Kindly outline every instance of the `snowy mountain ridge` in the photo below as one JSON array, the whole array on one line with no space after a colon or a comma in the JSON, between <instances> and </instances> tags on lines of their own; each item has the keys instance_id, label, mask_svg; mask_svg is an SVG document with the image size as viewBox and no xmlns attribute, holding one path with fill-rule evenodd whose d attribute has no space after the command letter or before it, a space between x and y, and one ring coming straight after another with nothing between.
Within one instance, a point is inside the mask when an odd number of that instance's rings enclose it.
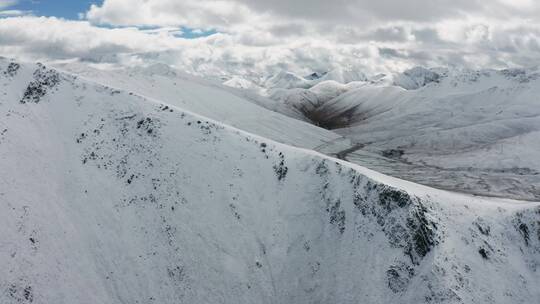
<instances>
[{"instance_id":1,"label":"snowy mountain ridge","mask_svg":"<svg viewBox=\"0 0 540 304\"><path fill-rule=\"evenodd\" d=\"M393 75L379 75L362 82L351 82L345 85L335 81L324 81L310 88L276 89L269 90L269 98L303 115L303 120L336 132L352 143L351 150L345 150L349 160L378 171L398 177L440 188L469 193L532 200L540 200L540 166L537 155L540 130L538 97L540 86L540 74L537 68L495 70L491 69L477 70L458 68L415 68Z\"/></svg>"},{"instance_id":2,"label":"snowy mountain ridge","mask_svg":"<svg viewBox=\"0 0 540 304\"><path fill-rule=\"evenodd\" d=\"M247 89L236 89L198 78L168 67L156 67L109 70L95 70L83 65L68 64L60 67L88 79L120 88L185 108L231 125L286 143L340 157L345 153L348 160L390 175L439 188L468 193L538 201L540 197L540 165L536 158L539 124L535 117L536 101L535 96L538 86L538 69L490 70L478 71L454 68L416 69L404 73L401 81L418 87L416 82L423 83L422 87L407 90L400 86L393 85L394 79L381 74L367 82L355 81L345 85L334 81L322 81L308 89L272 89L265 93L263 88ZM219 94L224 97L216 102L214 95ZM312 125L324 127L333 131L325 131ZM415 75L417 80L409 79L407 75ZM435 77L436 81L425 81ZM290 119L276 113L295 118Z\"/></svg>"},{"instance_id":3,"label":"snowy mountain ridge","mask_svg":"<svg viewBox=\"0 0 540 304\"><path fill-rule=\"evenodd\" d=\"M3 303L302 303L324 302L345 303L533 303L538 301L540 254L540 205L454 194L405 182L307 150L295 148L253 135L186 111L180 107L80 79L40 65L30 65L2 60L0 78L1 102L0 171L2 175L0 214L4 228L0 233L0 298Z\"/></svg>"}]
</instances>

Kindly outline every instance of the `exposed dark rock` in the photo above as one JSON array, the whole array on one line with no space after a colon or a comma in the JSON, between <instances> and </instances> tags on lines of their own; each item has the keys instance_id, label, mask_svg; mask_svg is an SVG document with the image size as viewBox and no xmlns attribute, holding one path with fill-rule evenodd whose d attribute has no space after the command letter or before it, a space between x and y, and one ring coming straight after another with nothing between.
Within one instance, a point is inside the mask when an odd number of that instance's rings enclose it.
<instances>
[{"instance_id":1,"label":"exposed dark rock","mask_svg":"<svg viewBox=\"0 0 540 304\"><path fill-rule=\"evenodd\" d=\"M380 189L379 195L380 203L387 208L392 208L393 203L402 208L410 204L411 202L411 197L407 192L400 190L385 185Z\"/></svg>"},{"instance_id":2,"label":"exposed dark rock","mask_svg":"<svg viewBox=\"0 0 540 304\"><path fill-rule=\"evenodd\" d=\"M390 266L386 273L387 277L388 286L393 293L398 293L402 292L406 290L411 278L413 277L415 273L413 268L404 263L398 263L400 264Z\"/></svg>"},{"instance_id":3,"label":"exposed dark rock","mask_svg":"<svg viewBox=\"0 0 540 304\"><path fill-rule=\"evenodd\" d=\"M437 224L428 216L429 210L418 198L412 197L404 191L389 186L368 181L364 189L360 188L355 190L353 199L353 203L364 216L373 217L382 228L390 243L394 247L403 248L404 254L409 257L412 263L418 265L437 243Z\"/></svg>"},{"instance_id":4,"label":"exposed dark rock","mask_svg":"<svg viewBox=\"0 0 540 304\"><path fill-rule=\"evenodd\" d=\"M185 272L184 267L180 266L175 266L167 269L167 273L169 277L170 278L178 283L184 281L185 277Z\"/></svg>"},{"instance_id":5,"label":"exposed dark rock","mask_svg":"<svg viewBox=\"0 0 540 304\"><path fill-rule=\"evenodd\" d=\"M8 303L19 303L21 304L26 303L26 304L34 302L34 292L32 286L28 285L10 284L6 290L6 294L8 298ZM20 282L23 283L25 282Z\"/></svg>"},{"instance_id":6,"label":"exposed dark rock","mask_svg":"<svg viewBox=\"0 0 540 304\"><path fill-rule=\"evenodd\" d=\"M488 252L483 248L480 248L478 251L478 252L482 257L483 258L487 260L488 258L489 260L489 256Z\"/></svg>"},{"instance_id":7,"label":"exposed dark rock","mask_svg":"<svg viewBox=\"0 0 540 304\"><path fill-rule=\"evenodd\" d=\"M38 69L34 70L33 76L34 80L30 82L26 89L20 102L24 104L30 102L39 103L42 97L46 95L48 91L58 85L60 81L60 77L59 73L52 69L48 69L44 66L38 63Z\"/></svg>"},{"instance_id":8,"label":"exposed dark rock","mask_svg":"<svg viewBox=\"0 0 540 304\"><path fill-rule=\"evenodd\" d=\"M330 218L329 219L330 224L336 226L342 235L345 231L345 222L346 216L345 211L340 209L341 205L341 201L340 200L336 200L336 201L328 206L326 210L329 214Z\"/></svg>"},{"instance_id":9,"label":"exposed dark rock","mask_svg":"<svg viewBox=\"0 0 540 304\"><path fill-rule=\"evenodd\" d=\"M529 244L529 230L528 226L524 223L521 223L518 228L520 232L524 239L526 246L530 245Z\"/></svg>"},{"instance_id":10,"label":"exposed dark rock","mask_svg":"<svg viewBox=\"0 0 540 304\"><path fill-rule=\"evenodd\" d=\"M476 226L480 233L486 236L489 236L490 234L490 228L483 220L479 219L477 219L474 223L475 227Z\"/></svg>"},{"instance_id":11,"label":"exposed dark rock","mask_svg":"<svg viewBox=\"0 0 540 304\"><path fill-rule=\"evenodd\" d=\"M393 159L401 158L404 154L404 150L400 149L389 149L381 152L382 156Z\"/></svg>"},{"instance_id":12,"label":"exposed dark rock","mask_svg":"<svg viewBox=\"0 0 540 304\"><path fill-rule=\"evenodd\" d=\"M540 221L538 221L537 224L537 238L540 243Z\"/></svg>"},{"instance_id":13,"label":"exposed dark rock","mask_svg":"<svg viewBox=\"0 0 540 304\"><path fill-rule=\"evenodd\" d=\"M14 77L17 73L20 68L20 66L18 63L12 62L10 62L6 70L4 71L4 75L11 77Z\"/></svg>"},{"instance_id":14,"label":"exposed dark rock","mask_svg":"<svg viewBox=\"0 0 540 304\"><path fill-rule=\"evenodd\" d=\"M536 79L540 78L540 74L538 73L527 73L527 71L523 69L517 68L514 68L510 69L505 69L498 72L499 73L503 75L508 79L510 79L516 81L520 83L527 83Z\"/></svg>"},{"instance_id":15,"label":"exposed dark rock","mask_svg":"<svg viewBox=\"0 0 540 304\"><path fill-rule=\"evenodd\" d=\"M427 217L427 209L420 203L411 210L410 217L407 218L407 227L411 230L413 243L412 244L412 248L408 248L406 251L414 262L414 254L410 251L411 249L421 258L427 255L427 254L435 244L434 231L436 227L434 223L430 221Z\"/></svg>"},{"instance_id":16,"label":"exposed dark rock","mask_svg":"<svg viewBox=\"0 0 540 304\"><path fill-rule=\"evenodd\" d=\"M319 176L323 177L327 175L329 171L328 165L326 164L326 160L322 160L317 166L315 171Z\"/></svg>"},{"instance_id":17,"label":"exposed dark rock","mask_svg":"<svg viewBox=\"0 0 540 304\"><path fill-rule=\"evenodd\" d=\"M284 180L288 172L288 168L285 164L285 161L284 156L282 152L279 153L279 158L280 160L278 164L273 166L273 168L276 174L279 181Z\"/></svg>"},{"instance_id":18,"label":"exposed dark rock","mask_svg":"<svg viewBox=\"0 0 540 304\"><path fill-rule=\"evenodd\" d=\"M32 301L33 303L33 294L32 287L30 286L28 286L24 288L23 292L23 296L25 300L31 303Z\"/></svg>"},{"instance_id":19,"label":"exposed dark rock","mask_svg":"<svg viewBox=\"0 0 540 304\"><path fill-rule=\"evenodd\" d=\"M229 204L229 206L234 217L238 220L242 219L241 218L241 215L238 213L237 208L234 204L230 203L232 204Z\"/></svg>"}]
</instances>

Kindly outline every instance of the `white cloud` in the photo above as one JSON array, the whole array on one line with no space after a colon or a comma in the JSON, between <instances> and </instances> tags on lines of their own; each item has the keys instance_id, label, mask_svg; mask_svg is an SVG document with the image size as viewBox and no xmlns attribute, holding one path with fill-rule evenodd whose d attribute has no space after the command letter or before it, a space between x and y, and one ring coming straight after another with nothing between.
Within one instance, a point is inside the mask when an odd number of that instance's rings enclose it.
<instances>
[{"instance_id":1,"label":"white cloud","mask_svg":"<svg viewBox=\"0 0 540 304\"><path fill-rule=\"evenodd\" d=\"M128 28L112 29L96 27L85 21L71 21L55 18L25 16L25 17L6 18L0 20L0 52L5 55L13 55L20 54L31 59L35 58L44 59L50 58L54 59L73 58L92 58L97 59L102 56L112 56L116 54L136 52L145 52L163 50L176 47L176 40L166 33L147 34L135 28Z\"/></svg>"},{"instance_id":2,"label":"white cloud","mask_svg":"<svg viewBox=\"0 0 540 304\"><path fill-rule=\"evenodd\" d=\"M119 25L174 26L188 26L194 28L217 28L224 29L237 24L242 24L250 18L250 11L244 6L233 1L221 0L198 0L164 1L130 0L128 1L104 1L101 6L96 5L92 5L86 14L86 18L96 23Z\"/></svg>"},{"instance_id":3,"label":"white cloud","mask_svg":"<svg viewBox=\"0 0 540 304\"><path fill-rule=\"evenodd\" d=\"M258 27L263 23L278 23L300 21L305 23L329 26L341 25L359 27L380 26L384 23L401 21L416 22L436 22L447 19L459 19L466 16L494 16L498 18L519 17L539 18L540 2L533 0L494 0L487 3L483 0L408 0L404 1L386 0L336 0L332 1L322 0L213 0L155 0L151 1L141 0L105 0L102 5L92 5L86 16L90 21L120 25L180 25L206 28L210 27L226 30L233 29L240 25Z\"/></svg>"},{"instance_id":4,"label":"white cloud","mask_svg":"<svg viewBox=\"0 0 540 304\"><path fill-rule=\"evenodd\" d=\"M466 65L472 67L492 67L521 66L540 61L540 2L528 0L494 0L488 5L482 0L420 0L398 1L337 0L333 1L311 0L276 0L272 1L254 0L105 0L102 5L93 5L82 17L88 20L68 21L62 19L27 17L0 19L0 53L5 55L16 54L29 58L52 59L80 58L97 61L141 63L161 61L201 74L246 74L263 75L284 69L305 73L315 70L323 71L339 66L353 66L370 73L400 70L416 65ZM196 33L211 29L217 29L219 34L192 40L179 38L183 27L194 28Z\"/></svg>"},{"instance_id":5,"label":"white cloud","mask_svg":"<svg viewBox=\"0 0 540 304\"><path fill-rule=\"evenodd\" d=\"M30 15L31 13L30 11L14 10L0 10L0 17L13 17L17 16Z\"/></svg>"}]
</instances>

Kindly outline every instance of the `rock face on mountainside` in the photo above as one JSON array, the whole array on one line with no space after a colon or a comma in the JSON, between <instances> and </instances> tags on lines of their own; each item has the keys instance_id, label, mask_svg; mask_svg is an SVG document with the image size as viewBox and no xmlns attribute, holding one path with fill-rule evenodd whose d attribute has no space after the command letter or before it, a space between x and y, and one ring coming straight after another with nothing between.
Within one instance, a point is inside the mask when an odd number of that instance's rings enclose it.
<instances>
[{"instance_id":1,"label":"rock face on mountainside","mask_svg":"<svg viewBox=\"0 0 540 304\"><path fill-rule=\"evenodd\" d=\"M40 65L22 65L2 59L0 66L0 221L0 303L537 303L540 299L540 204L490 200L442 192L385 177L357 166L284 145L230 127L157 100L83 80Z\"/></svg>"}]
</instances>

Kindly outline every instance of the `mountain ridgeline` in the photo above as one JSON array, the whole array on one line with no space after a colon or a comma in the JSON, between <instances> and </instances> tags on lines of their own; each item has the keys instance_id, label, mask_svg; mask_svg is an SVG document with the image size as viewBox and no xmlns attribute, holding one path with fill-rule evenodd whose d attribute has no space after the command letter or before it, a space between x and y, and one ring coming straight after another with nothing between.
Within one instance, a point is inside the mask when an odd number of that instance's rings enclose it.
<instances>
[{"instance_id":1,"label":"mountain ridgeline","mask_svg":"<svg viewBox=\"0 0 540 304\"><path fill-rule=\"evenodd\" d=\"M189 77L163 76L152 78L181 87L182 97L174 100L158 89L140 93L125 87L141 78L115 78L124 88L87 80L89 73L69 74L38 64L23 64L4 59L0 60L0 186L0 303L535 303L540 301L540 204L478 197L437 190L397 179L306 149L337 137L332 133L267 110L218 86ZM216 106L205 110L213 119L185 110L182 105L194 110L201 103L207 105L215 101ZM219 105L220 98L229 99L238 115L228 114L228 107ZM277 142L296 141L301 149ZM263 123L255 124L245 117L255 117ZM274 131L288 128L288 134Z\"/></svg>"},{"instance_id":2,"label":"mountain ridgeline","mask_svg":"<svg viewBox=\"0 0 540 304\"><path fill-rule=\"evenodd\" d=\"M537 156L540 145L540 108L537 97L540 93L540 73L537 68L525 69L490 70L446 69L441 68L427 69L418 67L393 75L379 75L362 80L343 83L333 80L319 82L308 88L303 87L266 89L268 96L275 101L298 111L308 122L333 131L351 142L351 147L360 147L350 153L347 160L386 174L427 185L460 192L527 200L540 200L540 162Z\"/></svg>"}]
</instances>

